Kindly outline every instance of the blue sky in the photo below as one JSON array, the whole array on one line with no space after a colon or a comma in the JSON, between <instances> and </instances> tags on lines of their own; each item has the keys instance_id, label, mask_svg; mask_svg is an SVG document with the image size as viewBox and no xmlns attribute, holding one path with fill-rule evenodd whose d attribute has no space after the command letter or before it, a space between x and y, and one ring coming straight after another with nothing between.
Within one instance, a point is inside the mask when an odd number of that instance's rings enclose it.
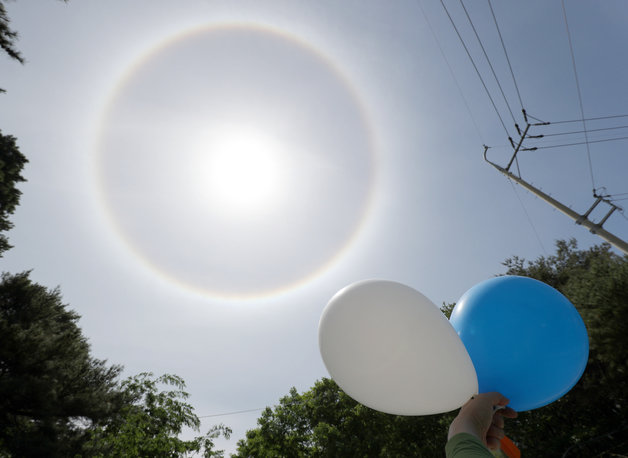
<instances>
[{"instance_id":1,"label":"blue sky","mask_svg":"<svg viewBox=\"0 0 628 458\"><path fill-rule=\"evenodd\" d=\"M26 64L0 59L1 86L0 128L15 137L29 161L10 239L15 246L2 260L2 271L32 270L33 279L50 287L60 286L65 299L82 317L80 324L96 356L125 366L128 375L144 371L175 373L185 379L199 416L271 406L294 385L302 391L327 374L318 353L317 328L321 311L333 294L347 284L366 278L383 278L409 284L438 304L455 301L471 286L503 271L502 261L514 254L529 259L552 253L555 240L575 237L583 249L601 240L508 180L482 160L483 144L490 146L489 158L504 166L512 154L504 129L440 2L431 0L389 2L367 1L152 1L10 2L7 6ZM492 1L525 110L541 120L555 122L582 118L561 1L529 1L524 6ZM586 122L590 144L522 152L518 156L521 176L582 214L593 202L592 187L621 199L628 196L626 141L592 142L626 136L626 129L595 130L628 125L628 117ZM621 0L565 2L585 118L627 114L628 103L626 54L628 6ZM501 84L516 121L522 126L521 106L487 2L465 2L467 8ZM511 117L459 1L445 1L511 136L516 134ZM235 428L233 439L222 444L231 451L260 412L204 419L204 428L220 421ZM526 145L551 146L585 141L582 133L526 141ZM531 127L533 135L585 130L581 122ZM603 227L627 240L628 220L616 211ZM234 164L219 160L235 155L242 158ZM591 215L599 221L607 206Z\"/></svg>"}]
</instances>

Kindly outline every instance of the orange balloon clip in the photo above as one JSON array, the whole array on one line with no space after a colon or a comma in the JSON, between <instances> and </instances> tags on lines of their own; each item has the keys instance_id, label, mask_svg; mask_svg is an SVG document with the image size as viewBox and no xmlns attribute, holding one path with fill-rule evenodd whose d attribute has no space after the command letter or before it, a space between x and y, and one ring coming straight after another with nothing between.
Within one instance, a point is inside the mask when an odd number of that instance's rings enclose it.
<instances>
[{"instance_id":1,"label":"orange balloon clip","mask_svg":"<svg viewBox=\"0 0 628 458\"><path fill-rule=\"evenodd\" d=\"M501 439L500 444L502 452L509 458L521 458L521 453L517 446L513 442L512 440L505 436Z\"/></svg>"}]
</instances>

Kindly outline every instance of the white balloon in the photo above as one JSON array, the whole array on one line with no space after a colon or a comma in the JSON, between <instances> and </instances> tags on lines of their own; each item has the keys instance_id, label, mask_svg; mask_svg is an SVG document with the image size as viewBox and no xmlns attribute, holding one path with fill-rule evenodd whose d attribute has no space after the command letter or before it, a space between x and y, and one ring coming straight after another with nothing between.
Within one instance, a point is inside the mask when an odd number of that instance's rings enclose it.
<instances>
[{"instance_id":1,"label":"white balloon","mask_svg":"<svg viewBox=\"0 0 628 458\"><path fill-rule=\"evenodd\" d=\"M403 284L381 280L364 280L345 287L330 300L322 314L319 326L319 347L325 365L331 376L342 389L355 400L378 411L400 415L426 415L451 411L461 406L478 391L478 382L473 364L460 338L438 307L421 293Z\"/></svg>"}]
</instances>

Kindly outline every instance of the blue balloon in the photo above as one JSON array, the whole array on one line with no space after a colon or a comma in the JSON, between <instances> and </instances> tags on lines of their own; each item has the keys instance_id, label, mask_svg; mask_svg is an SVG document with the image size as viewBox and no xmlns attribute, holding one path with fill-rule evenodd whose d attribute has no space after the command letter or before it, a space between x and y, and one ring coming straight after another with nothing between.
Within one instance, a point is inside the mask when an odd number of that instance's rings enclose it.
<instances>
[{"instance_id":1,"label":"blue balloon","mask_svg":"<svg viewBox=\"0 0 628 458\"><path fill-rule=\"evenodd\" d=\"M452 312L450 321L466 347L476 370L480 393L498 391L510 399L510 406L517 411L529 410L547 405L564 395L577 383L584 371L588 360L589 344L586 328L578 312L565 296L547 284L531 278L516 276L503 276L484 281L469 289L456 304Z\"/></svg>"}]
</instances>

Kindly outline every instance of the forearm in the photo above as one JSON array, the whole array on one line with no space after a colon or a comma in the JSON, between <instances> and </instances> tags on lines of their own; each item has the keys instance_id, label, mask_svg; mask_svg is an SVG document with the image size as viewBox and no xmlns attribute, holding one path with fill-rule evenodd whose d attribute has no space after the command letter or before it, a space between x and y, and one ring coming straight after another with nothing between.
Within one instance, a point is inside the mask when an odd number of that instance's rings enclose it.
<instances>
[{"instance_id":1,"label":"forearm","mask_svg":"<svg viewBox=\"0 0 628 458\"><path fill-rule=\"evenodd\" d=\"M478 437L472 434L464 432L460 432L452 436L448 441L445 449L447 458L494 458L494 456L484 445Z\"/></svg>"}]
</instances>

